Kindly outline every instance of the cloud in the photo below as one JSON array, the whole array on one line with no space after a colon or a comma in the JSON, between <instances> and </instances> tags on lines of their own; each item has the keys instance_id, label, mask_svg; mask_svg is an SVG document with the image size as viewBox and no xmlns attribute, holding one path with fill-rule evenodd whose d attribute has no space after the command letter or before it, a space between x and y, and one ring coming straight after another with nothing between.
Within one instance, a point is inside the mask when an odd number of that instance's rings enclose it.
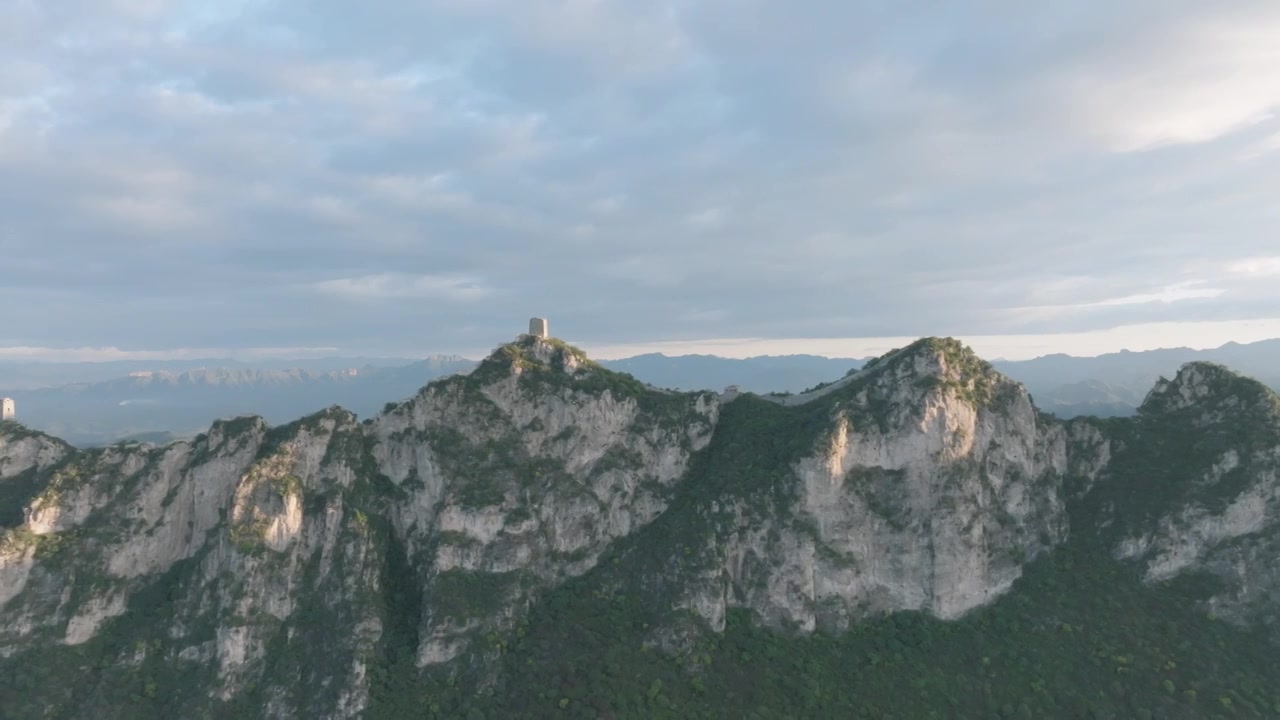
<instances>
[{"instance_id":1,"label":"cloud","mask_svg":"<svg viewBox=\"0 0 1280 720\"><path fill-rule=\"evenodd\" d=\"M1168 338L1178 337L1176 346L1197 349L1214 349L1233 341L1247 343L1280 337L1280 317L1251 321L1173 323L1147 323L1117 326L1084 333L997 335L966 335L958 338L988 360L1022 360L1060 353L1081 356L1093 356L1125 350L1136 352L1173 347ZM916 336L851 338L711 338L698 341L586 346L593 357L606 360L625 358L645 353L660 353L672 356L695 354L712 354L724 357L743 358L771 355L811 354L858 359L878 356L916 341Z\"/></svg>"},{"instance_id":2,"label":"cloud","mask_svg":"<svg viewBox=\"0 0 1280 720\"><path fill-rule=\"evenodd\" d=\"M1266 148L1279 134L1275 4L1259 0L1212 7L1186 0L1059 4L995 3L998 12L925 3L780 4L757 0L639 3L618 0L349 2L327 0L19 3L0 30L0 347L323 347L365 352L482 349L514 335L534 307L566 334L600 344L734 337L780 338L1090 332L1134 323L1238 321L1269 316L1279 298L1265 260L1275 253L1274 187L1280 187L1280 167Z\"/></svg>"},{"instance_id":3,"label":"cloud","mask_svg":"<svg viewBox=\"0 0 1280 720\"><path fill-rule=\"evenodd\" d=\"M695 212L687 216L687 221L692 227L704 230L712 230L721 227L725 221L725 215L723 210L719 208L710 208Z\"/></svg>"},{"instance_id":4,"label":"cloud","mask_svg":"<svg viewBox=\"0 0 1280 720\"><path fill-rule=\"evenodd\" d=\"M1232 273L1252 278L1261 278L1280 277L1280 256L1273 256L1269 257L1261 257L1248 259L1231 264L1227 270Z\"/></svg>"},{"instance_id":5,"label":"cloud","mask_svg":"<svg viewBox=\"0 0 1280 720\"><path fill-rule=\"evenodd\" d=\"M1095 300L1066 304L1044 304L1010 308L1002 313L1007 317L1022 323L1043 322L1066 317L1079 317L1091 314L1104 314L1108 311L1135 306L1154 305L1164 306L1189 301L1218 298L1226 293L1226 289L1215 287L1205 287L1203 281L1188 281L1143 291L1107 297ZM1082 285L1079 278L1070 278L1054 287L1045 288L1045 295L1070 295Z\"/></svg>"},{"instance_id":6,"label":"cloud","mask_svg":"<svg viewBox=\"0 0 1280 720\"><path fill-rule=\"evenodd\" d=\"M394 273L377 274L321 281L309 286L318 291L345 299L356 300L434 299L454 301L475 301L491 295L493 290L474 278L452 276L410 275Z\"/></svg>"},{"instance_id":7,"label":"cloud","mask_svg":"<svg viewBox=\"0 0 1280 720\"><path fill-rule=\"evenodd\" d=\"M270 358L295 359L330 356L339 348L329 347L280 347L188 348L167 348L156 350L124 350L114 347L18 347L0 347L0 360L15 361L88 362L167 360L172 359L202 359L235 357L243 359L265 359Z\"/></svg>"},{"instance_id":8,"label":"cloud","mask_svg":"<svg viewBox=\"0 0 1280 720\"><path fill-rule=\"evenodd\" d=\"M1224 294L1225 290L1221 288L1208 288L1196 287L1202 283L1190 282L1169 286L1150 293L1142 293L1108 299L1085 305L1085 307L1102 307L1157 303L1169 304L1185 300L1218 297Z\"/></svg>"},{"instance_id":9,"label":"cloud","mask_svg":"<svg viewBox=\"0 0 1280 720\"><path fill-rule=\"evenodd\" d=\"M1058 352L1089 356L1125 350L1139 351L1170 347L1169 337L1177 337L1179 346L1200 349L1215 348L1232 341L1245 343L1280 337L1280 317L1247 321L1134 324L1083 333L961 336L961 340L989 359L1021 360ZM880 355L918 339L914 336L891 337L770 339L766 338L709 338L693 341L674 341L631 344L599 344L570 339L586 348L593 357L604 360L616 359L654 352L670 355L705 354L742 358L765 355L820 354L832 357L864 358ZM128 360L149 361L175 359L186 360L235 357L244 360L289 359L332 357L339 347L281 347L167 348L159 350L122 350L114 347L94 348L0 347L0 361L98 362ZM487 349L479 346L460 353L465 357L480 358ZM710 311L704 319L712 321L722 319L717 311Z\"/></svg>"},{"instance_id":10,"label":"cloud","mask_svg":"<svg viewBox=\"0 0 1280 720\"><path fill-rule=\"evenodd\" d=\"M1154 18L1152 28L1134 40L1116 44L1085 60L1074 80L1073 111L1080 114L1082 122L1118 152L1147 150L1169 145L1207 142L1275 117L1280 105L1280 11L1274 4L1245 3L1205 7L1170 18Z\"/></svg>"}]
</instances>

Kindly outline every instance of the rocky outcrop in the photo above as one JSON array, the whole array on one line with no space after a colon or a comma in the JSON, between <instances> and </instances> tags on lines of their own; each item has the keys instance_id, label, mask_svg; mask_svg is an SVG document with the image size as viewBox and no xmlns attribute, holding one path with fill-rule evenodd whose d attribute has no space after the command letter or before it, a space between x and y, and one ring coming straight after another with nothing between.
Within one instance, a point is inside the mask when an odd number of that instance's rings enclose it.
<instances>
[{"instance_id":1,"label":"rocky outcrop","mask_svg":"<svg viewBox=\"0 0 1280 720\"><path fill-rule=\"evenodd\" d=\"M469 375L440 380L365 422L336 407L278 428L252 417L220 422L192 441L80 451L11 422L0 426L0 490L13 518L0 534L0 657L53 663L59 648L92 658L133 695L167 694L170 715L249 714L286 718L358 717L392 681L387 674L482 672L546 592L594 569L604 579L593 591L647 598L653 643L672 649L697 633L722 630L731 609L748 608L767 626L786 632L840 631L870 616L911 609L952 620L1008 592L1028 563L1074 536L1099 538L1114 554L1140 564L1150 583L1206 572L1221 583L1206 608L1240 623L1276 622L1280 416L1275 395L1216 366L1193 365L1155 388L1135 420L1060 422L1037 411L1026 392L953 340L924 339L812 393L783 400L661 391L600 367L556 340L527 337L500 348ZM79 707L112 705L110 682L100 687L30 695L34 715L67 716Z\"/></svg>"},{"instance_id":2,"label":"rocky outcrop","mask_svg":"<svg viewBox=\"0 0 1280 720\"><path fill-rule=\"evenodd\" d=\"M942 618L955 618L1005 592L1020 575L1022 565L1065 539L1068 530L1063 480L1071 472L1095 475L1101 463L1080 456L1093 449L1087 431L1071 431L1036 412L1024 388L1000 376L955 341L923 341L890 356L815 397L826 397L825 425L812 450L791 463L783 480L798 490L790 507L758 519L743 500L732 504L729 536L712 540L704 552L719 555L720 562L702 571L683 602L719 630L728 607L746 606L770 625L802 631L842 630L863 617L900 610L921 610Z\"/></svg>"},{"instance_id":3,"label":"rocky outcrop","mask_svg":"<svg viewBox=\"0 0 1280 720\"><path fill-rule=\"evenodd\" d=\"M449 661L469 647L471 639L509 628L539 591L592 568L610 542L650 523L665 507L674 484L685 475L691 456L707 444L718 417L719 402L713 393L678 394L655 390L599 368L575 350L554 341L532 339L502 349L469 377L438 383L378 419L371 428L380 469L406 497L394 510L393 522L423 575L426 597L451 596L449 602L428 603L422 619L419 664L428 665Z\"/></svg>"},{"instance_id":4,"label":"rocky outcrop","mask_svg":"<svg viewBox=\"0 0 1280 720\"><path fill-rule=\"evenodd\" d=\"M299 608L344 619L349 628L315 681L341 688L353 708L363 707L362 666L378 639L380 623L375 599L385 542L345 500L354 483L356 456L335 455L333 448L362 431L353 416L333 410L275 430L254 417L218 423L203 437L161 448L139 445L73 453L50 473L43 490L27 505L26 522L0 540L0 618L0 654L9 655L35 645L92 643L107 628L136 635L146 650L123 667L150 662L213 672L215 680L189 701L196 708L209 701L234 699L252 688L280 707L280 716L309 716L306 703L285 703L292 694L287 679L267 672L269 649L305 642L308 629L299 627ZM166 586L166 606L133 608L133 598L153 591L158 582ZM162 627L140 627L137 615L160 613Z\"/></svg>"},{"instance_id":5,"label":"rocky outcrop","mask_svg":"<svg viewBox=\"0 0 1280 720\"><path fill-rule=\"evenodd\" d=\"M9 481L25 473L44 471L56 464L74 450L69 445L62 441L38 432L31 431L14 421L0 421L0 483Z\"/></svg>"},{"instance_id":6,"label":"rocky outcrop","mask_svg":"<svg viewBox=\"0 0 1280 720\"><path fill-rule=\"evenodd\" d=\"M1138 431L1112 468L1114 487L1105 493L1107 518L1115 527L1114 554L1141 564L1146 581L1157 584L1188 575L1208 576L1217 580L1207 606L1215 614L1243 625L1269 624L1280 640L1280 606L1273 600L1280 595L1280 468L1280 399L1268 388L1212 363L1189 363L1171 380L1160 380L1139 409ZM1138 503L1154 512L1139 513ZM1126 485L1134 492L1119 492Z\"/></svg>"},{"instance_id":7,"label":"rocky outcrop","mask_svg":"<svg viewBox=\"0 0 1280 720\"><path fill-rule=\"evenodd\" d=\"M5 653L28 635L62 634L69 645L86 641L107 618L123 613L130 579L164 570L195 553L206 541L206 534L219 523L219 510L225 508L239 476L252 460L266 428L259 423L240 434L239 427L220 422L196 444L178 443L162 449L145 446L118 447L68 454L66 461L51 469L41 491L25 507L25 523L10 535L10 552L0 552L0 568L24 567L37 575L42 591L22 592L0 606L7 617L22 618L15 626L0 627L0 653ZM47 561L35 564L37 556Z\"/></svg>"},{"instance_id":8,"label":"rocky outcrop","mask_svg":"<svg viewBox=\"0 0 1280 720\"><path fill-rule=\"evenodd\" d=\"M82 452L14 427L3 437L8 473L43 472L38 493L26 503L23 523L0 540L0 655L39 645L82 645L125 627L170 664L211 669L213 678L189 707L254 698L280 717L352 717L368 704L367 663L383 646L389 610L382 592L395 552L405 556L393 572L407 575L421 599L416 656L420 665L440 664L474 648L476 639L509 629L541 590L590 569L611 541L635 531L661 513L692 458L710 439L720 409L715 394L662 392L601 368L559 341L528 338L500 349L473 374L441 381L365 424L337 408L276 429L253 417L217 423L202 437L165 446L125 445ZM136 626L131 599L159 582L168 583L163 622L172 625L157 634ZM289 690L302 675L327 690L308 700ZM309 642L325 646L313 657L302 655Z\"/></svg>"}]
</instances>

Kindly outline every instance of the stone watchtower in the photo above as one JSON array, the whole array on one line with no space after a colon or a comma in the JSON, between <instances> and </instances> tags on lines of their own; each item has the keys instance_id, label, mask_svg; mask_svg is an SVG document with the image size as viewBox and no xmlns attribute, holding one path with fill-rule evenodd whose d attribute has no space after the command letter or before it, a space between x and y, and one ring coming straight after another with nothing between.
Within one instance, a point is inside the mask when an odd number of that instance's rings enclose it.
<instances>
[{"instance_id":1,"label":"stone watchtower","mask_svg":"<svg viewBox=\"0 0 1280 720\"><path fill-rule=\"evenodd\" d=\"M14 419L16 416L15 404L13 399L7 397L0 400L0 420L7 420Z\"/></svg>"},{"instance_id":2,"label":"stone watchtower","mask_svg":"<svg viewBox=\"0 0 1280 720\"><path fill-rule=\"evenodd\" d=\"M530 319L529 324L529 335L540 338L545 338L549 337L548 326L548 319L535 317Z\"/></svg>"}]
</instances>

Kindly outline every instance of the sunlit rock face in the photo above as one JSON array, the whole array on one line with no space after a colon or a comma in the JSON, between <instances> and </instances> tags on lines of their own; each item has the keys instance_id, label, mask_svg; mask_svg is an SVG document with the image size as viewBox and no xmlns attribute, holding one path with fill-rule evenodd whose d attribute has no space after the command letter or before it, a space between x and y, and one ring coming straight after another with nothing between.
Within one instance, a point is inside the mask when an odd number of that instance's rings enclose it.
<instances>
[{"instance_id":1,"label":"sunlit rock face","mask_svg":"<svg viewBox=\"0 0 1280 720\"><path fill-rule=\"evenodd\" d=\"M530 338L501 350L469 377L438 383L378 419L372 427L380 471L407 494L394 511L393 522L423 575L424 594L450 592L467 600L427 607L422 619L419 663L426 665L448 662L470 646L470 640L511 626L541 590L591 569L609 543L645 525L664 510L673 486L685 475L691 456L710 441L720 406L714 393L678 394L655 390L598 368L580 353L553 340Z\"/></svg>"},{"instance_id":2,"label":"sunlit rock face","mask_svg":"<svg viewBox=\"0 0 1280 720\"><path fill-rule=\"evenodd\" d=\"M1151 584L1205 572L1222 582L1205 609L1240 624L1276 624L1280 533L1276 533L1280 423L1275 396L1216 366L1192 365L1155 388L1134 420L1061 422L1036 410L1026 392L953 340L927 339L898 350L811 394L766 400L747 393L672 393L605 370L557 339L527 336L500 348L469 375L440 380L365 422L336 407L277 428L253 417L218 422L199 438L158 447L135 443L82 451L11 422L0 426L0 498L17 498L0 515L0 657L34 658L30 651L111 652L109 663L140 677L185 672L172 703L181 717L247 711L280 718L358 718L386 673L391 648L404 648L403 673L483 671L544 595L568 580L643 554L632 575L607 581L600 592L645 592L661 610L651 632L654 646L670 650L694 634L721 631L730 609L746 608L776 632L839 631L872 616L910 609L953 620L1008 592L1028 563L1074 536L1093 538L1140 568Z\"/></svg>"},{"instance_id":3,"label":"sunlit rock face","mask_svg":"<svg viewBox=\"0 0 1280 720\"><path fill-rule=\"evenodd\" d=\"M211 669L210 684L193 702L232 702L252 692L282 717L351 717L368 704L368 662L381 641L387 612L382 587L392 569L422 597L417 662L424 666L451 660L487 634L509 629L542 590L590 569L610 542L644 525L661 513L692 458L711 439L720 406L714 393L667 393L604 370L556 340L529 337L501 349L471 375L438 382L366 424L336 407L279 429L252 417L217 423L202 437L161 447L131 445L84 452L14 425L0 435L0 468L5 479L41 474L38 490L25 502L22 523L6 532L0 553L0 653L8 655L39 644L87 644L112 623L129 623L129 600L159 581L170 582L163 649L167 661ZM300 652L323 636L326 647L312 679L333 691L302 700L272 654Z\"/></svg>"},{"instance_id":4,"label":"sunlit rock face","mask_svg":"<svg viewBox=\"0 0 1280 720\"><path fill-rule=\"evenodd\" d=\"M1069 471L1093 477L1101 465L1084 457L1091 432L1070 429L1037 413L1023 387L1002 377L955 342L940 341L915 344L855 375L827 395L838 396L812 451L790 466L787 481L798 485L798 498L789 512L755 523L740 506L729 543L706 550L721 553L722 563L706 569L684 602L719 629L729 606L748 606L771 625L802 631L843 629L863 617L908 609L950 619L983 605L1009 589L1025 563L1064 540L1068 531L1063 480Z\"/></svg>"}]
</instances>

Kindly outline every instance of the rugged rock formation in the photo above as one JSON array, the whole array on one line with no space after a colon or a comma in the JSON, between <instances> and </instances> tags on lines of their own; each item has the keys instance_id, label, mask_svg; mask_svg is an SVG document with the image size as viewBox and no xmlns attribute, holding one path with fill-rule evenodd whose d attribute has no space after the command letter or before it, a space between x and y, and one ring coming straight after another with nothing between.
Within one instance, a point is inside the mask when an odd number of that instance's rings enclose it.
<instances>
[{"instance_id":1,"label":"rugged rock formation","mask_svg":"<svg viewBox=\"0 0 1280 720\"><path fill-rule=\"evenodd\" d=\"M1280 503L1280 399L1269 388L1210 363L1192 363L1184 366L1172 381L1161 380L1146 398L1133 425L1119 435L1128 446L1109 469L1110 483L1099 496L1117 556L1140 562L1147 581L1156 583L1191 574L1204 574L1216 580L1207 606L1213 613L1243 625L1256 623L1268 626L1280 640Z\"/></svg>"},{"instance_id":2,"label":"rugged rock formation","mask_svg":"<svg viewBox=\"0 0 1280 720\"><path fill-rule=\"evenodd\" d=\"M951 342L918 347L882 362L840 392L814 450L789 468L800 493L792 510L763 525L747 524L726 547L723 581L735 587L720 597L741 596L761 617L805 630L840 630L867 614L919 608L943 618L956 617L1004 592L1020 574L1022 564L1061 541L1068 531L1061 483L1068 467L1068 445L1062 426L1039 417L1024 391ZM749 578L751 564L767 569L765 577ZM718 607L712 614L719 626L724 611Z\"/></svg>"},{"instance_id":3,"label":"rugged rock formation","mask_svg":"<svg viewBox=\"0 0 1280 720\"><path fill-rule=\"evenodd\" d=\"M470 376L433 384L417 397L383 414L370 428L379 469L403 497L391 507L392 520L414 566L421 569L427 602L421 625L420 665L448 662L468 646L468 639L511 628L523 608L541 589L591 568L609 542L651 522L665 507L673 484L684 476L692 454L707 445L718 416L718 401L712 393L676 394L653 390L597 367L577 351L552 341L536 340L506 347Z\"/></svg>"},{"instance_id":4,"label":"rugged rock formation","mask_svg":"<svg viewBox=\"0 0 1280 720\"><path fill-rule=\"evenodd\" d=\"M553 340L529 340L504 347L471 375L438 382L366 425L337 408L276 429L253 417L218 423L204 436L159 448L135 443L79 453L52 439L7 424L0 442L0 482L7 484L41 473L37 489L23 500L25 516L0 542L0 653L9 656L28 648L87 643L132 608L131 602L163 578L167 599L160 618L167 628L138 628L133 617L123 617L110 632L135 636L148 650L119 661L141 667L148 651L162 654L158 661L209 673L207 692L217 700L263 704L273 717L347 717L368 702L368 662L382 642L387 611L383 585L389 572L411 575L421 606L419 665L446 662L487 634L508 630L540 589L590 568L608 543L660 514L692 455L710 439L719 410L715 394L678 394L655 390L597 367L578 352ZM209 698L193 697L185 709L191 713ZM299 683L326 689L320 693L299 692Z\"/></svg>"},{"instance_id":5,"label":"rugged rock formation","mask_svg":"<svg viewBox=\"0 0 1280 720\"><path fill-rule=\"evenodd\" d=\"M747 608L778 632L840 631L865 618L907 609L955 619L1007 592L1028 563L1074 536L1096 537L1117 555L1141 563L1149 582L1205 571L1221 581L1207 608L1240 623L1275 622L1280 414L1274 393L1215 366L1191 365L1154 389L1135 420L1059 422L1037 411L1026 392L953 340L927 339L892 353L814 393L780 403L753 396L667 392L603 369L559 341L527 337L499 349L470 375L443 379L364 423L337 407L278 428L251 417L217 423L203 436L161 447L130 443L84 452L10 422L0 426L0 654L36 676L96 658L100 680L61 694L27 690L18 716L70 716L82 705L116 709L104 717L127 716L131 697L153 698L167 716L244 713L278 717L353 717L390 686L417 673L483 673L545 592L594 569L603 579L594 593L648 598L651 642L674 652L699 633L720 631L732 608Z\"/></svg>"},{"instance_id":6,"label":"rugged rock formation","mask_svg":"<svg viewBox=\"0 0 1280 720\"><path fill-rule=\"evenodd\" d=\"M903 610L921 610L941 618L955 618L1005 592L1020 575L1023 565L1064 540L1068 532L1066 479L1081 487L1091 483L1107 462L1107 442L1087 424L1064 425L1036 411L1023 387L1001 376L954 340L927 340L898 351L797 403L774 404L743 396L726 407L711 462L728 470L728 481L676 510L642 543L667 545L658 562L618 585L622 594L658 587L714 630L722 630L729 608L749 607L768 625L791 631L842 630L862 618ZM667 646L697 629L678 625L659 629L657 641ZM741 481L763 464L769 470L756 485ZM762 450L767 457L743 456L741 449Z\"/></svg>"},{"instance_id":7,"label":"rugged rock formation","mask_svg":"<svg viewBox=\"0 0 1280 720\"><path fill-rule=\"evenodd\" d=\"M0 421L0 479L11 482L25 474L39 473L53 466L74 450L63 441L38 433L29 431L14 420Z\"/></svg>"}]
</instances>

